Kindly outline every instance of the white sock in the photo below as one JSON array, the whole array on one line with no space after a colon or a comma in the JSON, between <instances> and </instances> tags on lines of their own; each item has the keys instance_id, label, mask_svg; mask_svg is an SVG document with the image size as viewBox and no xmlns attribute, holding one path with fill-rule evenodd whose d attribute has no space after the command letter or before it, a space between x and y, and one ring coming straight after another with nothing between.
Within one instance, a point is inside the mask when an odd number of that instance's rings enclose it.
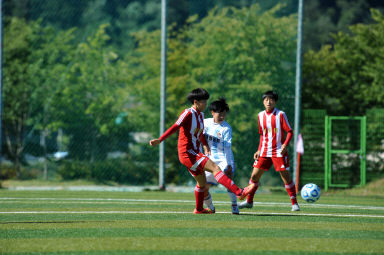
<instances>
[{"instance_id":1,"label":"white sock","mask_svg":"<svg viewBox=\"0 0 384 255\"><path fill-rule=\"evenodd\" d=\"M228 190L227 191L227 192L232 204L237 204L237 196L232 192Z\"/></svg>"},{"instance_id":2,"label":"white sock","mask_svg":"<svg viewBox=\"0 0 384 255\"><path fill-rule=\"evenodd\" d=\"M215 209L213 204L211 195L208 191L208 196L204 198L204 205L208 208L212 210L214 210Z\"/></svg>"}]
</instances>

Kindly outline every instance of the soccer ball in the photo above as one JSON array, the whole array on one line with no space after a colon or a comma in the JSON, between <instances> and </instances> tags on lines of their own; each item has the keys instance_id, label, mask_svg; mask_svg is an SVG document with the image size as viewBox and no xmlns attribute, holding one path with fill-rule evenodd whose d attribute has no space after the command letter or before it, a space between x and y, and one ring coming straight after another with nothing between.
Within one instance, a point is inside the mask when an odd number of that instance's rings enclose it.
<instances>
[{"instance_id":1,"label":"soccer ball","mask_svg":"<svg viewBox=\"0 0 384 255\"><path fill-rule=\"evenodd\" d=\"M320 189L316 184L310 183L308 184L306 184L301 190L301 196L306 202L313 203L317 201L320 197L321 193Z\"/></svg>"}]
</instances>

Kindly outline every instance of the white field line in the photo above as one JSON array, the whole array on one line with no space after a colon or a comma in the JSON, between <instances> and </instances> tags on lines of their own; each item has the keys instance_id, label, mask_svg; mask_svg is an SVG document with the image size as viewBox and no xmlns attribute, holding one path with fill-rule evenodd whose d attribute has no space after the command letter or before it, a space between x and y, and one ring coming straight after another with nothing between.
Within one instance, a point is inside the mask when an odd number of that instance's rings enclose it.
<instances>
[{"instance_id":1,"label":"white field line","mask_svg":"<svg viewBox=\"0 0 384 255\"><path fill-rule=\"evenodd\" d=\"M191 210L187 212L185 211L27 211L16 211L14 212L0 212L0 216L2 214L192 214ZM348 214L331 214L333 213L328 214L318 213L303 213L299 212L289 213L282 213L260 212L248 212L246 213L242 213L239 215L252 215L275 216L293 216L291 215L300 216L306 216L329 217L350 217L373 218L384 218L384 215L370 215ZM215 212L221 214L231 214L231 212Z\"/></svg>"},{"instance_id":2,"label":"white field line","mask_svg":"<svg viewBox=\"0 0 384 255\"><path fill-rule=\"evenodd\" d=\"M87 203L112 203L121 202L142 204L143 203L155 203L159 204L164 203L195 203L195 200L164 200L142 199L123 199L101 198L24 198L6 197L2 197L0 200L0 204L3 202L9 203L12 202L16 203L22 201L50 201L49 203ZM325 208L352 209L367 210L383 210L384 212L384 207L374 206L348 205L327 204L315 203L311 204L307 203L300 203L300 207ZM254 202L254 207L261 206L286 207L291 205L290 203L268 202ZM230 201L214 201L215 204L230 204Z\"/></svg>"}]
</instances>

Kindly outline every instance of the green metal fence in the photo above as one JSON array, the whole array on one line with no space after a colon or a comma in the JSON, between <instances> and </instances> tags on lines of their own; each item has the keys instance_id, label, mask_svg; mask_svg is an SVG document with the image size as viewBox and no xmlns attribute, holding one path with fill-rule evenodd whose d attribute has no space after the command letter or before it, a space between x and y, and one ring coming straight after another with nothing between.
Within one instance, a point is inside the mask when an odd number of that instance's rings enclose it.
<instances>
[{"instance_id":1,"label":"green metal fence","mask_svg":"<svg viewBox=\"0 0 384 255\"><path fill-rule=\"evenodd\" d=\"M364 186L366 183L366 117L325 116L325 123L325 175L324 186L325 190L334 187L338 187L345 188L355 186Z\"/></svg>"},{"instance_id":2,"label":"green metal fence","mask_svg":"<svg viewBox=\"0 0 384 255\"><path fill-rule=\"evenodd\" d=\"M324 120L326 116L326 110L304 110L302 116L302 126L301 130L304 143L304 153L302 156L300 167L300 174L299 178L300 182L300 187L308 183L315 183L321 187L324 183L324 161L325 139L324 134L325 124Z\"/></svg>"},{"instance_id":3,"label":"green metal fence","mask_svg":"<svg viewBox=\"0 0 384 255\"><path fill-rule=\"evenodd\" d=\"M372 109L367 111L366 116L362 117L353 117L327 116L325 110L303 110L303 122L302 133L304 141L305 152L302 160L300 172L300 186L308 183L313 182L325 188L342 188L365 185L365 183L376 179L383 176L384 172L384 164L382 163L384 159L384 109Z\"/></svg>"}]
</instances>

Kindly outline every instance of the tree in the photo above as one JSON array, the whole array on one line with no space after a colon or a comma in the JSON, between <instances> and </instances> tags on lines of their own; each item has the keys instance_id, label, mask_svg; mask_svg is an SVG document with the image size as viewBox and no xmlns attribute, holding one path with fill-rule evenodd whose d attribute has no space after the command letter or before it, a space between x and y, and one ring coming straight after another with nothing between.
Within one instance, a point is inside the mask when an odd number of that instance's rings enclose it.
<instances>
[{"instance_id":1,"label":"tree","mask_svg":"<svg viewBox=\"0 0 384 255\"><path fill-rule=\"evenodd\" d=\"M117 54L105 44L110 38L105 32L107 25L102 25L95 34L87 38L86 42L78 44L76 48L76 53L72 59L72 63L65 75L65 79L61 83L52 100L53 109L55 113L55 117L52 125L63 129L65 134L71 137L69 144L69 153L71 157L76 159L93 161L104 159L111 146L114 144L110 135L113 131L115 127L115 120L121 111L115 104L117 96L117 88L124 86L124 84L120 79L119 72L121 71Z\"/></svg>"},{"instance_id":2,"label":"tree","mask_svg":"<svg viewBox=\"0 0 384 255\"><path fill-rule=\"evenodd\" d=\"M205 18L200 20L195 16L190 18L187 25L181 30L175 30L169 27L168 51L167 96L167 126L169 127L184 108L189 107L185 97L190 90L197 87L204 87L210 92L212 101L220 96L226 96L231 109L228 119L234 130L234 147L235 157L238 163L237 168L249 170L252 158L250 151L257 150L257 113L262 106L260 97L266 89L277 89L282 96L281 104L291 107L294 90L294 77L296 16L277 17L276 13L282 8L279 6L262 13L257 4L247 8L238 9L234 8L213 9ZM127 60L135 71L131 76L131 84L129 90L129 94L136 103L129 109L136 123L146 123L141 127L158 137L160 48L159 39L160 35L159 31L149 32L140 32L135 35L139 43L137 50ZM167 140L167 155L166 162L172 166L167 169L167 181L180 182L178 170L180 165L177 158L176 145L176 135ZM292 115L292 111L288 110L288 114Z\"/></svg>"},{"instance_id":3,"label":"tree","mask_svg":"<svg viewBox=\"0 0 384 255\"><path fill-rule=\"evenodd\" d=\"M360 0L350 1L346 0L330 1L313 0L311 1L304 1L303 43L304 52L311 50L318 51L323 46L335 43L335 38L330 35L339 32L348 33L349 26L361 23L366 24L371 24L373 21L370 14L370 8L374 8L384 10L384 5L382 1Z\"/></svg>"},{"instance_id":4,"label":"tree","mask_svg":"<svg viewBox=\"0 0 384 255\"><path fill-rule=\"evenodd\" d=\"M355 25L350 27L350 34L340 32L334 35L335 44L322 47L318 52L310 51L304 56L303 67L303 94L302 99L304 108L325 108L329 114L342 115L364 115L366 111L374 106L379 107L384 107L383 72L384 64L384 47L383 38L384 20L383 15L377 10L372 10L372 17L376 23L365 25L361 24ZM313 93L317 91L320 93Z\"/></svg>"},{"instance_id":5,"label":"tree","mask_svg":"<svg viewBox=\"0 0 384 255\"><path fill-rule=\"evenodd\" d=\"M55 85L59 76L57 74L62 72L68 62L66 56L70 56L70 48L66 45L71 39L71 32L56 34L54 30L50 27L43 28L39 22L33 22L27 23L22 19L12 18L5 21L4 32L4 55L5 59L4 74L4 88L3 86L4 106L3 127L6 144L6 154L14 163L19 175L20 173L20 165L22 161L26 135L34 130L44 130L47 126L47 117L49 101L49 93L55 89Z\"/></svg>"}]
</instances>

